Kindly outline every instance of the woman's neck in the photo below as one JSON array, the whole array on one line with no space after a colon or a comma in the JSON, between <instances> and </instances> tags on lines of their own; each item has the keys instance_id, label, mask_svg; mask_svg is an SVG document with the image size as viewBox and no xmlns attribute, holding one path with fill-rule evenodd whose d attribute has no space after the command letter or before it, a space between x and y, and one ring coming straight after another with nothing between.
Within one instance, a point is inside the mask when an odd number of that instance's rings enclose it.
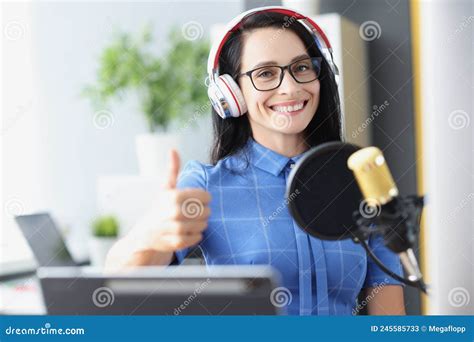
<instances>
[{"instance_id":1,"label":"woman's neck","mask_svg":"<svg viewBox=\"0 0 474 342\"><path fill-rule=\"evenodd\" d=\"M254 140L263 146L270 149L279 154L285 156L289 158L296 156L308 150L309 147L303 138L301 134L281 134L276 136L272 135L254 135Z\"/></svg>"}]
</instances>

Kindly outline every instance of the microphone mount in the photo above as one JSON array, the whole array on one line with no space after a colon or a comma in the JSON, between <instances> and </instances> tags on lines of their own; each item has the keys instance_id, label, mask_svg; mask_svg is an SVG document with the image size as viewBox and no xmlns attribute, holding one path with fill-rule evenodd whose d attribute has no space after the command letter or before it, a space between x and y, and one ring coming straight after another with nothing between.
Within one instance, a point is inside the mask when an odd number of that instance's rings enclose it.
<instances>
[{"instance_id":1,"label":"microphone mount","mask_svg":"<svg viewBox=\"0 0 474 342\"><path fill-rule=\"evenodd\" d=\"M393 278L409 286L416 287L427 294L427 288L423 280L420 272L412 249L415 244L419 230L422 210L424 205L424 196L410 195L408 196L399 196L395 197L389 202L382 205L374 201L363 200L358 210L354 211L352 216L355 223L358 228L352 233L354 242L361 244L368 254L381 269ZM369 238L371 234L379 234L383 236L385 245L394 252L399 254L402 260L403 265L415 265L410 269L406 270L409 275L408 279L401 277L397 274L389 270L372 251L365 241ZM403 262L405 257L407 262Z\"/></svg>"}]
</instances>

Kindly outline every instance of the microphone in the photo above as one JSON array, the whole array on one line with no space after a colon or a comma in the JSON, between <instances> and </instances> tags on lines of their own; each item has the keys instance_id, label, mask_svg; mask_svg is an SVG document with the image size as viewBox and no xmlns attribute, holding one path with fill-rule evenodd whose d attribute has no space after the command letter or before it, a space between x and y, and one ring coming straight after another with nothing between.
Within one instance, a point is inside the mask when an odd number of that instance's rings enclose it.
<instances>
[{"instance_id":1,"label":"microphone","mask_svg":"<svg viewBox=\"0 0 474 342\"><path fill-rule=\"evenodd\" d=\"M398 189L394 181L381 150L376 147L367 147L357 151L350 156L347 161L347 166L352 171L364 198L365 203L359 208L366 208L353 213L356 223L362 233L370 231L375 226L383 234L385 245L394 252L398 254L401 262L408 277L407 279L426 293L426 288L413 248L417 236L423 201L423 197L413 196L403 197L399 195Z\"/></svg>"},{"instance_id":2,"label":"microphone","mask_svg":"<svg viewBox=\"0 0 474 342\"><path fill-rule=\"evenodd\" d=\"M334 141L316 146L306 153L295 165L289 175L286 194L289 211L300 228L316 238L335 241L349 238L363 247L371 259L386 273L395 279L407 285L417 287L426 293L426 288L413 249L417 238L423 205L423 197L415 196L401 196L389 170L381 151L375 147L362 148L346 142ZM369 247L366 241L373 233L382 235L385 245L392 251L398 254L408 278L402 277L388 269Z\"/></svg>"}]
</instances>

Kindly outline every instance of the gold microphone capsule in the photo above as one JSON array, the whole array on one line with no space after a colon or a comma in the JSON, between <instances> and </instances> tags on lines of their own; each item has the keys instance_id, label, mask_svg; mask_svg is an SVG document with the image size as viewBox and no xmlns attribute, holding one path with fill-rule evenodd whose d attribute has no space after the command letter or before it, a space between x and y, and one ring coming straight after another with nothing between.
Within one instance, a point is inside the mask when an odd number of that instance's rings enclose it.
<instances>
[{"instance_id":1,"label":"gold microphone capsule","mask_svg":"<svg viewBox=\"0 0 474 342\"><path fill-rule=\"evenodd\" d=\"M365 199L369 202L374 201L378 204L383 205L392 200L392 198L398 196L398 190L386 163L382 151L376 147L367 147L361 149L354 153L348 158L347 165L353 172L360 189Z\"/></svg>"}]
</instances>

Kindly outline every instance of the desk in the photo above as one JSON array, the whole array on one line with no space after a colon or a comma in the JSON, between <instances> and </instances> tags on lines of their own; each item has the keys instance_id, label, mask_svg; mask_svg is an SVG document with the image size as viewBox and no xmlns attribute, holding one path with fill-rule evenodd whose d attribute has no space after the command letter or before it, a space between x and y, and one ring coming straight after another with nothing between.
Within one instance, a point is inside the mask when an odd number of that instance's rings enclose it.
<instances>
[{"instance_id":1,"label":"desk","mask_svg":"<svg viewBox=\"0 0 474 342\"><path fill-rule=\"evenodd\" d=\"M46 309L43 302L40 285L38 280L34 274L33 276L19 278L0 282L0 314L5 315L41 315L46 314Z\"/></svg>"}]
</instances>

